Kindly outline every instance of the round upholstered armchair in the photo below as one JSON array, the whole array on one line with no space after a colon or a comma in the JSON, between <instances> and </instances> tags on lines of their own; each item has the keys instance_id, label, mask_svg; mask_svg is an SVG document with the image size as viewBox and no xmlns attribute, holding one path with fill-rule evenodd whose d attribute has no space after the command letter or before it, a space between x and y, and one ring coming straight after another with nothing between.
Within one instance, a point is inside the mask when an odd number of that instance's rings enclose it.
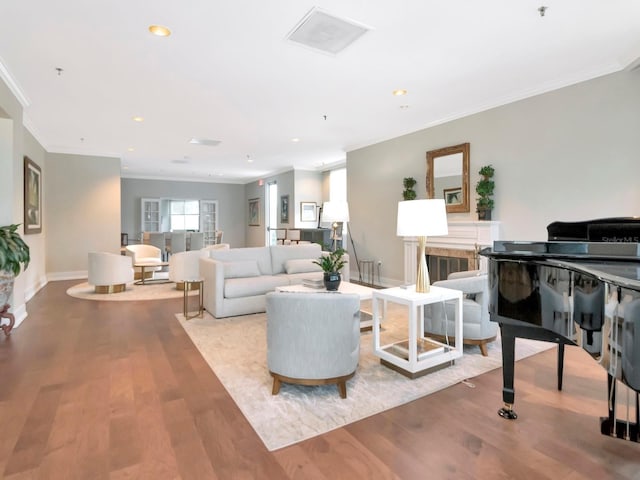
<instances>
[{"instance_id":1,"label":"round upholstered armchair","mask_svg":"<svg viewBox=\"0 0 640 480\"><path fill-rule=\"evenodd\" d=\"M95 293L118 293L126 290L126 284L134 281L134 275L131 257L105 252L89 252L88 257L88 283L94 286Z\"/></svg>"},{"instance_id":2,"label":"round upholstered armchair","mask_svg":"<svg viewBox=\"0 0 640 480\"><path fill-rule=\"evenodd\" d=\"M158 263L158 267L145 267L145 275L147 278L151 278L154 272L162 270L162 266L159 265L162 263L162 253L160 249L152 245L140 244L125 246L125 251L126 255L132 258L132 262L134 266L134 275L136 280L142 279L142 269L134 265L143 263L148 264Z\"/></svg>"},{"instance_id":3,"label":"round upholstered armchair","mask_svg":"<svg viewBox=\"0 0 640 480\"><path fill-rule=\"evenodd\" d=\"M446 280L436 281L432 285L463 291L463 344L478 345L483 356L488 356L486 344L496 339L498 324L490 321L488 306L488 274L476 270L451 273ZM444 310L441 304L436 303L426 306L424 312L424 326L425 334L441 340L446 337L452 340L455 330L455 313L453 304L446 304Z\"/></svg>"},{"instance_id":4,"label":"round upholstered armchair","mask_svg":"<svg viewBox=\"0 0 640 480\"><path fill-rule=\"evenodd\" d=\"M272 292L266 295L267 329L267 359L269 371L273 379L272 395L278 394L282 382L309 385L337 384L341 398L346 398L346 383L355 373L358 364L360 343L360 297L355 294L323 293L298 293Z\"/></svg>"}]
</instances>

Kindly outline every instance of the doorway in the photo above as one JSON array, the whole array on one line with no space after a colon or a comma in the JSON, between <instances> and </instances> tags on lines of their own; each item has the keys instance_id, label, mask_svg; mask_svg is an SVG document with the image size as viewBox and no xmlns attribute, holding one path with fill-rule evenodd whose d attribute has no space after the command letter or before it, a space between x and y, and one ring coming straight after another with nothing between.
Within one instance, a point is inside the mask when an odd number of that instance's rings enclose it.
<instances>
[{"instance_id":1,"label":"doorway","mask_svg":"<svg viewBox=\"0 0 640 480\"><path fill-rule=\"evenodd\" d=\"M276 238L276 230L278 226L277 221L278 206L277 202L278 194L277 184L275 181L267 184L266 200L265 204L266 232L265 244L268 246L275 245L277 241Z\"/></svg>"}]
</instances>

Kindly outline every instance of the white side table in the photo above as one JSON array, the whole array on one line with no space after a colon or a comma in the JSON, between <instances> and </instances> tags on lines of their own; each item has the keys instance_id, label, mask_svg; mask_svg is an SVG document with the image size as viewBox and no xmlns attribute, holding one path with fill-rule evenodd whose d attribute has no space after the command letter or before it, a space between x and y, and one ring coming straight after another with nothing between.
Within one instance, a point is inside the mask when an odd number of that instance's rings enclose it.
<instances>
[{"instance_id":1,"label":"white side table","mask_svg":"<svg viewBox=\"0 0 640 480\"><path fill-rule=\"evenodd\" d=\"M416 378L442 367L447 363L463 356L462 327L462 291L432 286L429 293L415 293L415 285L405 288L397 287L372 291L372 302L374 354L380 357L382 363L387 366L410 378ZM424 306L439 302L455 302L455 347L424 337ZM408 306L408 328L409 336L407 340L384 345L380 345L380 301L398 303Z\"/></svg>"}]
</instances>

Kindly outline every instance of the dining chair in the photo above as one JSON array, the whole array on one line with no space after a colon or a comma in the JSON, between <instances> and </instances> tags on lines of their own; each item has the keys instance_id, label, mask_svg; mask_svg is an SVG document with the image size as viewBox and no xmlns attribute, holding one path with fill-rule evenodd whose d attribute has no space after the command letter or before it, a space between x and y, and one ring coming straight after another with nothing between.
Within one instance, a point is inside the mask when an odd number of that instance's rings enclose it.
<instances>
[{"instance_id":1,"label":"dining chair","mask_svg":"<svg viewBox=\"0 0 640 480\"><path fill-rule=\"evenodd\" d=\"M202 232L192 232L190 235L190 246L189 250L199 250L203 248L204 248L204 233Z\"/></svg>"},{"instance_id":2,"label":"dining chair","mask_svg":"<svg viewBox=\"0 0 640 480\"><path fill-rule=\"evenodd\" d=\"M186 233L180 233L172 232L170 235L170 254L173 254L181 252L186 251Z\"/></svg>"},{"instance_id":3,"label":"dining chair","mask_svg":"<svg viewBox=\"0 0 640 480\"><path fill-rule=\"evenodd\" d=\"M161 250L162 258L163 262L165 260L167 255L166 240L165 234L162 232L149 232L149 244Z\"/></svg>"}]
</instances>

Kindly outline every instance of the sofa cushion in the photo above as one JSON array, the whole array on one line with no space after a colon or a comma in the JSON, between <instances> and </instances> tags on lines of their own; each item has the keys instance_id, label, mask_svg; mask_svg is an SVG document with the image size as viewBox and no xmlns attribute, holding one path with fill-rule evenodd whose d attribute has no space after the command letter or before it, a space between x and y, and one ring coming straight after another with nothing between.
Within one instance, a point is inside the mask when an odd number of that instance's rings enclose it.
<instances>
[{"instance_id":1,"label":"sofa cushion","mask_svg":"<svg viewBox=\"0 0 640 480\"><path fill-rule=\"evenodd\" d=\"M258 277L230 278L224 281L224 298L237 298L254 296L259 295L263 295L276 289L276 287L289 285L289 280L284 276L277 276L263 275Z\"/></svg>"},{"instance_id":2,"label":"sofa cushion","mask_svg":"<svg viewBox=\"0 0 640 480\"><path fill-rule=\"evenodd\" d=\"M269 247L271 254L272 274L284 273L286 271L285 264L288 260L297 259L316 259L320 257L322 253L321 245L317 244L303 244L301 245L276 245Z\"/></svg>"},{"instance_id":3,"label":"sofa cushion","mask_svg":"<svg viewBox=\"0 0 640 480\"><path fill-rule=\"evenodd\" d=\"M223 262L230 262L250 260L257 261L260 272L263 275L272 275L271 262L271 256L269 247L244 247L242 248L236 248L225 250L212 250L209 252L210 258Z\"/></svg>"},{"instance_id":4,"label":"sofa cushion","mask_svg":"<svg viewBox=\"0 0 640 480\"><path fill-rule=\"evenodd\" d=\"M253 260L243 260L245 261L223 262L224 268L224 278L227 279L234 278L255 277L260 276L260 272L257 261Z\"/></svg>"},{"instance_id":5,"label":"sofa cushion","mask_svg":"<svg viewBox=\"0 0 640 480\"><path fill-rule=\"evenodd\" d=\"M290 259L285 262L285 270L287 274L291 274L313 272L318 272L323 270L318 264L312 263L317 259Z\"/></svg>"}]
</instances>

